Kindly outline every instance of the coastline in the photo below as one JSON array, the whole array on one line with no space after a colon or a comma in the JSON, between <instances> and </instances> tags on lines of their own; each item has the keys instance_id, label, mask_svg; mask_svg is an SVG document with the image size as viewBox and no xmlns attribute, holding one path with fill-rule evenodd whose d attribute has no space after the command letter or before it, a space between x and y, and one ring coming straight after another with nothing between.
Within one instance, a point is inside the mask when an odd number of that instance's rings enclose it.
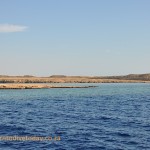
<instances>
[{"instance_id":1,"label":"coastline","mask_svg":"<svg viewBox=\"0 0 150 150\"><path fill-rule=\"evenodd\" d=\"M11 84L8 83L4 84L0 84L0 89L43 89L58 88L92 88L97 86L60 86L62 85L58 86L59 85L55 86L53 85L39 84L27 84L29 83L23 84L15 84L17 83Z\"/></svg>"},{"instance_id":2,"label":"coastline","mask_svg":"<svg viewBox=\"0 0 150 150\"><path fill-rule=\"evenodd\" d=\"M39 77L27 75L21 76L14 76L0 75L0 89L38 89L59 88L85 88L94 87L96 86L80 85L81 86L75 85L72 86L68 85L52 85L51 83L92 83L150 83L150 74L129 74L131 75L119 76L73 76L55 75L47 77Z\"/></svg>"},{"instance_id":3,"label":"coastline","mask_svg":"<svg viewBox=\"0 0 150 150\"><path fill-rule=\"evenodd\" d=\"M81 76L56 76L44 77L26 76L2 76L1 74L0 79L0 84L9 83L42 83L150 83L150 76L149 74L148 78L144 76L141 77L140 74L138 77L134 75L135 76L117 76L99 77Z\"/></svg>"}]
</instances>

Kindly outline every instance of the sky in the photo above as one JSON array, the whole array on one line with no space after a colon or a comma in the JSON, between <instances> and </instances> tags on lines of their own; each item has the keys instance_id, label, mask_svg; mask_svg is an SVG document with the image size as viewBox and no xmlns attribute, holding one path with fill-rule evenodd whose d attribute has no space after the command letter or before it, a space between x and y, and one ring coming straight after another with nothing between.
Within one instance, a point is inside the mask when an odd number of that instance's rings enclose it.
<instances>
[{"instance_id":1,"label":"sky","mask_svg":"<svg viewBox=\"0 0 150 150\"><path fill-rule=\"evenodd\" d=\"M1 0L0 3L0 75L34 75L39 76L62 75L84 75L95 76L118 75L150 73L150 67L148 67L150 63L150 0L43 0Z\"/></svg>"}]
</instances>

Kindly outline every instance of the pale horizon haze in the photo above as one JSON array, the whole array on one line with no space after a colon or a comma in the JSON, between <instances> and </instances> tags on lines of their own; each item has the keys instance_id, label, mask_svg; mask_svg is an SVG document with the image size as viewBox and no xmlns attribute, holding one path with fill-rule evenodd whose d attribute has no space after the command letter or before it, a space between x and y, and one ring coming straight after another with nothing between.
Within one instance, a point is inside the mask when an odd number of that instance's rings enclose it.
<instances>
[{"instance_id":1,"label":"pale horizon haze","mask_svg":"<svg viewBox=\"0 0 150 150\"><path fill-rule=\"evenodd\" d=\"M146 0L96 0L35 0L28 0L24 1L16 0L11 1L9 0L0 1L0 75L32 75L39 76L62 75L102 76L113 75L139 74L150 73L149 65L150 63L150 1Z\"/></svg>"}]
</instances>

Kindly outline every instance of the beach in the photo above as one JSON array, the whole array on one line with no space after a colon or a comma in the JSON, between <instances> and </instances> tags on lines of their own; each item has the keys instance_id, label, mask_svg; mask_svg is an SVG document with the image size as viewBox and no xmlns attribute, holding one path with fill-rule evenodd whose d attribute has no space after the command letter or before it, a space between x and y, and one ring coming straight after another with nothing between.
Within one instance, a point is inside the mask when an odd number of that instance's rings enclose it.
<instances>
[{"instance_id":1,"label":"beach","mask_svg":"<svg viewBox=\"0 0 150 150\"><path fill-rule=\"evenodd\" d=\"M27 84L29 83L23 84L14 84L16 83L12 84L6 84L8 83L4 84L0 84L0 89L42 89L57 88L86 88L97 87L95 86L67 86L57 85L53 85L39 84Z\"/></svg>"}]
</instances>

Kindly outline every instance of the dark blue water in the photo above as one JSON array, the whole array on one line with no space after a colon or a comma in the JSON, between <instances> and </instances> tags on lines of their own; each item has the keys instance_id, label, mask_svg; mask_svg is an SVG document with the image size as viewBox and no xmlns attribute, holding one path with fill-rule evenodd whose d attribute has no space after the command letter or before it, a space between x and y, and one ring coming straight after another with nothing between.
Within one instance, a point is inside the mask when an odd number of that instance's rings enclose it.
<instances>
[{"instance_id":1,"label":"dark blue water","mask_svg":"<svg viewBox=\"0 0 150 150\"><path fill-rule=\"evenodd\" d=\"M24 150L99 150L103 149L110 150L150 150L150 84L96 84L99 86L95 88L77 89L35 89L29 90L30 89L21 90L0 90L0 136L40 136L44 137L51 136L51 137L60 136L62 140L58 141L53 140L51 141L0 141L0 150L17 150L15 149Z\"/></svg>"}]
</instances>

